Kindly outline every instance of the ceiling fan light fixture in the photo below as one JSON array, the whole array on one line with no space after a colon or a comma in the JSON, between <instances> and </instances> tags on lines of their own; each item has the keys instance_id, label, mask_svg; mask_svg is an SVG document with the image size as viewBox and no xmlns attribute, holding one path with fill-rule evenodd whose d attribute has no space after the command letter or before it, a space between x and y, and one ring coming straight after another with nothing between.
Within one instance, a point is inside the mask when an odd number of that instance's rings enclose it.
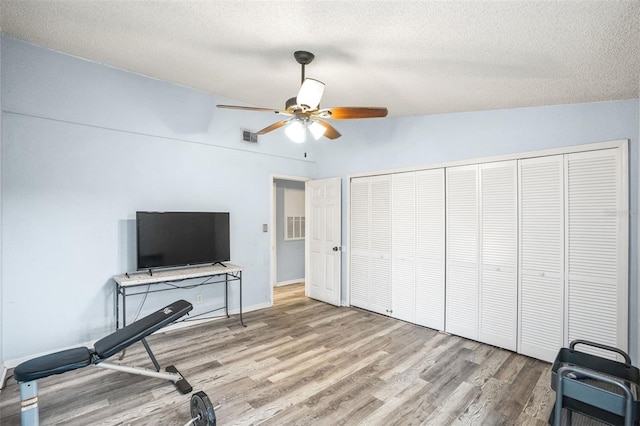
<instances>
[{"instance_id":1,"label":"ceiling fan light fixture","mask_svg":"<svg viewBox=\"0 0 640 426\"><path fill-rule=\"evenodd\" d=\"M309 130L315 140L317 140L321 138L324 134L326 130L321 124L316 121L311 121L308 127Z\"/></svg>"},{"instance_id":2,"label":"ceiling fan light fixture","mask_svg":"<svg viewBox=\"0 0 640 426\"><path fill-rule=\"evenodd\" d=\"M298 105L303 105L311 109L316 109L318 106L324 90L325 85L317 79L306 78L303 82L296 98Z\"/></svg>"},{"instance_id":3,"label":"ceiling fan light fixture","mask_svg":"<svg viewBox=\"0 0 640 426\"><path fill-rule=\"evenodd\" d=\"M298 143L304 143L306 140L306 126L301 121L297 120L293 120L285 127L285 133L293 142Z\"/></svg>"},{"instance_id":4,"label":"ceiling fan light fixture","mask_svg":"<svg viewBox=\"0 0 640 426\"><path fill-rule=\"evenodd\" d=\"M278 121L257 132L256 135L262 135L283 127L288 138L297 143L304 143L307 138L307 127L315 140L324 137L333 140L342 136L326 119L361 119L386 117L388 113L387 107L336 107L320 109L319 105L323 94L325 84L317 79L305 78L305 67L315 58L312 53L305 51L296 51L293 56L301 66L301 85L296 97L292 97L286 101L284 109L274 109L233 105L217 105L218 108L223 108L252 111L268 111L287 116L290 118Z\"/></svg>"}]
</instances>

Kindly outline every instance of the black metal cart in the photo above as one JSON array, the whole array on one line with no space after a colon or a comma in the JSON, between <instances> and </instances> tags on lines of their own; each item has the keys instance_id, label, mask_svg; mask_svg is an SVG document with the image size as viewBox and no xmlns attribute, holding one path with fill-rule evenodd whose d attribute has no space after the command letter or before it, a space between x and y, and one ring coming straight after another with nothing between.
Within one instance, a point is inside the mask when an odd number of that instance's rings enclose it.
<instances>
[{"instance_id":1,"label":"black metal cart","mask_svg":"<svg viewBox=\"0 0 640 426\"><path fill-rule=\"evenodd\" d=\"M638 424L640 409L638 399L640 387L640 371L632 365L629 355L620 349L584 340L574 340L569 347L560 349L552 367L551 387L556 393L556 401L549 419L549 424L561 426L563 408L567 410L567 418L570 425L573 411L600 421L614 425L629 425ZM621 355L625 361L621 362L579 351L574 348L579 344L595 347Z\"/></svg>"}]
</instances>

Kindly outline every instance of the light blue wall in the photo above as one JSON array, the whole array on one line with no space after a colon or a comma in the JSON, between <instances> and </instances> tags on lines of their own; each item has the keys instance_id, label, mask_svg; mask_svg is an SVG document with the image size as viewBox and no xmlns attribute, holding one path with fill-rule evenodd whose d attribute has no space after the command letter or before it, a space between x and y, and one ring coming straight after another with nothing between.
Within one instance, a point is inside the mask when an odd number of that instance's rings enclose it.
<instances>
[{"instance_id":1,"label":"light blue wall","mask_svg":"<svg viewBox=\"0 0 640 426\"><path fill-rule=\"evenodd\" d=\"M315 152L317 164L315 178L343 177L343 223L347 223L346 216L348 174L423 165L584 144L629 138L630 208L632 212L638 212L638 182L639 100L622 101L489 111L376 120L370 120L365 126L360 122L340 121L340 130L344 137L339 143L319 143ZM630 215L630 293L630 350L636 360L640 361L638 334L638 215ZM345 296L346 271L343 267L343 300ZM347 227L343 226L343 241L346 241ZM346 264L346 252L343 256L343 264Z\"/></svg>"},{"instance_id":2,"label":"light blue wall","mask_svg":"<svg viewBox=\"0 0 640 426\"><path fill-rule=\"evenodd\" d=\"M3 186L2 181L2 171L0 167L0 324L3 324L5 321L3 313L4 312L3 305L3 300L2 265L1 258L2 260L2 227L3 219L2 198L3 200L2 191ZM2 165L2 147L3 119L2 96L2 45L1 41L2 35L2 31L0 28L0 165ZM4 363L3 338L3 327L0 325L0 380L1 380ZM0 386L2 386L1 382Z\"/></svg>"},{"instance_id":3,"label":"light blue wall","mask_svg":"<svg viewBox=\"0 0 640 426\"><path fill-rule=\"evenodd\" d=\"M4 37L0 47L2 122L1 240L2 260L0 280L0 363L97 339L113 329L113 285L110 276L135 269L135 210L198 210L231 212L232 262L245 266L244 306L261 306L269 302L269 234L262 233L262 223L269 223L272 174L342 178L346 197L347 174L630 138L630 210L638 212L638 150L640 111L638 100L363 121L342 120L337 124L344 137L337 141L321 141L300 145L288 143L280 131L260 137L260 144L242 143L240 129L256 130L273 122L273 115L217 110L214 104L233 101L89 62ZM635 215L630 226L631 256L630 268L631 343L638 359L637 267L638 219ZM198 311L214 305L222 296L218 289L211 289ZM164 296L146 301L149 309L175 296ZM343 220L346 225L346 202L343 198ZM194 293L179 294L193 301Z\"/></svg>"},{"instance_id":4,"label":"light blue wall","mask_svg":"<svg viewBox=\"0 0 640 426\"><path fill-rule=\"evenodd\" d=\"M269 275L270 236L262 231L262 224L270 222L272 174L309 176L314 171L310 153L305 159L304 147L289 143L280 134L261 138L259 145L241 141L241 129L265 126L274 118L255 113L244 114L216 109L214 104L234 102L204 93L104 66L4 37L2 41L2 105L4 113L2 147L2 328L3 346L2 357L5 362L94 340L114 330L114 284L109 277L135 269L135 214L136 210L191 211L230 211L231 261L244 267L243 305L247 308L269 305L271 294ZM219 306L223 296L222 285L198 289L204 296L204 304L196 305L194 292L170 292L149 296L142 314L181 297L194 302L194 314ZM232 287L231 308L237 308L237 287ZM139 300L131 300L129 316L137 309Z\"/></svg>"},{"instance_id":5,"label":"light blue wall","mask_svg":"<svg viewBox=\"0 0 640 426\"><path fill-rule=\"evenodd\" d=\"M293 280L304 280L305 274L305 244L304 240L284 241L284 192L285 188L292 189L305 190L305 182L281 180L275 180L276 184L276 267L277 271L276 278L276 283L285 282Z\"/></svg>"}]
</instances>

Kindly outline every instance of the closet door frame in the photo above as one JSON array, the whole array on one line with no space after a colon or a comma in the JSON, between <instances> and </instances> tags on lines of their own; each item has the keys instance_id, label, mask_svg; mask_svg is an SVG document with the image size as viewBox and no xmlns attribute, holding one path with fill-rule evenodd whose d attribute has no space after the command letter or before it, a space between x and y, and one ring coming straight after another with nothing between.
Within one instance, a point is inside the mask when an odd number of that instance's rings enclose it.
<instances>
[{"instance_id":1,"label":"closet door frame","mask_svg":"<svg viewBox=\"0 0 640 426\"><path fill-rule=\"evenodd\" d=\"M382 174L388 174L400 172L417 171L451 167L455 166L507 160L517 160L529 158L571 153L612 148L620 148L625 157L621 165L622 176L626 183L628 189L628 166L626 162L628 157L628 138L608 141L582 144L564 147L530 151L462 160L418 165L409 167L381 169L347 174L347 182L345 194L346 200L350 200L350 183L352 178L363 177L369 177ZM344 270L346 279L343 285L347 298L345 306L350 306L350 256L346 256L347 261ZM350 226L351 222L350 203L346 203L347 212L345 232L347 253L350 253L351 248L350 237ZM628 237L628 220L627 222L627 239Z\"/></svg>"},{"instance_id":2,"label":"closet door frame","mask_svg":"<svg viewBox=\"0 0 640 426\"><path fill-rule=\"evenodd\" d=\"M629 294L628 290L629 276L629 222L634 212L629 212L629 175L628 165L629 143L627 139L602 142L511 154L449 162L445 162L411 167L381 170L351 174L347 176L349 182L356 177L370 177L388 174L412 171L418 171L469 165L475 165L490 162L510 160L520 160L532 158L559 155L615 148L619 149L618 159L621 185L618 186L618 196L621 202L618 211L614 212L621 217L617 224L620 238L618 249L618 270L620 278L624 281L619 287L624 294L618 298L618 315L620 319L619 323L624 326L625 330L621 330L622 339L626 342L624 346L628 351L628 345L633 343L637 345L639 341L629 340ZM346 256L345 280L343 287L347 296L347 307L350 303L350 283L351 255ZM351 218L350 203L347 203L347 219L346 246L349 254L351 249L350 234ZM346 198L350 201L350 184L347 185ZM563 334L566 340L566 325Z\"/></svg>"}]
</instances>

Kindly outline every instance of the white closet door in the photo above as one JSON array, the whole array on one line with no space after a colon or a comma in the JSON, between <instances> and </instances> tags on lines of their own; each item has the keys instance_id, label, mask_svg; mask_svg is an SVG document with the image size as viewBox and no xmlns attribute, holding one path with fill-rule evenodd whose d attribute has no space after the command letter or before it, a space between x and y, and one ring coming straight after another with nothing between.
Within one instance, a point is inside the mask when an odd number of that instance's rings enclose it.
<instances>
[{"instance_id":1,"label":"white closet door","mask_svg":"<svg viewBox=\"0 0 640 426\"><path fill-rule=\"evenodd\" d=\"M530 356L550 362L554 360L564 341L564 156L553 156L519 160L519 173L520 258L519 301L519 335L518 352Z\"/></svg>"},{"instance_id":2,"label":"white closet door","mask_svg":"<svg viewBox=\"0 0 640 426\"><path fill-rule=\"evenodd\" d=\"M370 236L370 178L363 177L351 179L350 198L350 202L351 224L350 229L351 233L350 240L351 245L350 284L350 304L359 308L369 309L370 303L369 275L370 267L369 244Z\"/></svg>"},{"instance_id":3,"label":"white closet door","mask_svg":"<svg viewBox=\"0 0 640 426\"><path fill-rule=\"evenodd\" d=\"M416 172L416 286L415 307L417 324L444 331L445 293L445 169L434 169Z\"/></svg>"},{"instance_id":4,"label":"white closet door","mask_svg":"<svg viewBox=\"0 0 640 426\"><path fill-rule=\"evenodd\" d=\"M410 322L415 323L416 316L416 217L415 172L392 174L392 269L391 294L392 306L391 313L393 317Z\"/></svg>"},{"instance_id":5,"label":"white closet door","mask_svg":"<svg viewBox=\"0 0 640 426\"><path fill-rule=\"evenodd\" d=\"M391 175L386 175L371 177L370 237L370 267L369 271L370 293L370 310L382 314L389 315L391 310L391 195Z\"/></svg>"},{"instance_id":6,"label":"white closet door","mask_svg":"<svg viewBox=\"0 0 640 426\"><path fill-rule=\"evenodd\" d=\"M480 247L479 324L478 337L480 341L515 351L517 342L517 236L518 232L517 221L517 161L510 161L480 164Z\"/></svg>"},{"instance_id":7,"label":"white closet door","mask_svg":"<svg viewBox=\"0 0 640 426\"><path fill-rule=\"evenodd\" d=\"M446 315L445 330L450 333L477 340L478 336L478 186L478 165L471 165L447 168L446 173L447 254L446 287Z\"/></svg>"},{"instance_id":8,"label":"white closet door","mask_svg":"<svg viewBox=\"0 0 640 426\"><path fill-rule=\"evenodd\" d=\"M586 339L627 350L627 299L628 279L627 275L628 237L627 229L628 219L627 182L622 171L624 166L621 148L572 154L565 156L567 201L566 208L566 232L567 248L566 252L567 342L576 339Z\"/></svg>"}]
</instances>

